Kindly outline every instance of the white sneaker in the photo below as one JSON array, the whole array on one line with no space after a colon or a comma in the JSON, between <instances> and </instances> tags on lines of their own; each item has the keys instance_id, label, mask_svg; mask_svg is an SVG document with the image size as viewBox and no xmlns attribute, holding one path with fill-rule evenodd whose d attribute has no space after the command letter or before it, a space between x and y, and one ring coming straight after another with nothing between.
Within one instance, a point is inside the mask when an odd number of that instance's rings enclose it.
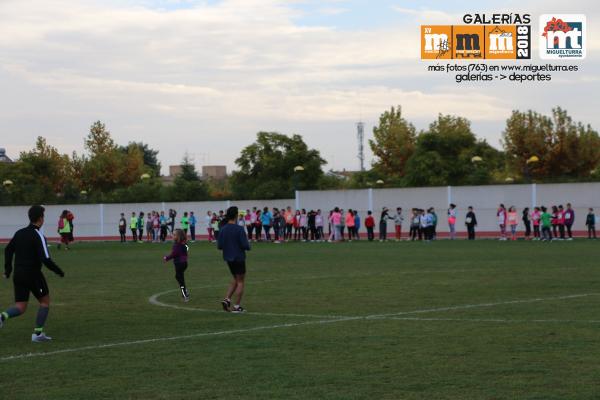
<instances>
[{"instance_id":1,"label":"white sneaker","mask_svg":"<svg viewBox=\"0 0 600 400\"><path fill-rule=\"evenodd\" d=\"M48 336L46 336L46 334L42 332L40 335L33 333L32 336L32 342L44 342L52 340L52 338Z\"/></svg>"}]
</instances>

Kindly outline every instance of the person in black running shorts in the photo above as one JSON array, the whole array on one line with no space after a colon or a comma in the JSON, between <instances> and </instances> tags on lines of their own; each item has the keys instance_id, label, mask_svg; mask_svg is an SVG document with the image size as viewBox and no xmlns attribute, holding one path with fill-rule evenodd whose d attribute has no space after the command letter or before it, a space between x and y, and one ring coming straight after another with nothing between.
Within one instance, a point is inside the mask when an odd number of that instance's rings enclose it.
<instances>
[{"instance_id":1,"label":"person in black running shorts","mask_svg":"<svg viewBox=\"0 0 600 400\"><path fill-rule=\"evenodd\" d=\"M22 315L27 309L30 293L38 300L39 305L34 332L32 336L32 342L42 342L52 340L44 332L44 327L49 311L50 302L49 289L45 278L41 270L42 264L61 277L64 277L64 273L54 262L50 257L46 241L40 229L44 223L44 207L35 204L29 209L28 214L30 222L28 226L17 231L5 249L5 269L4 276L7 280L12 274L14 287L15 305L0 314L0 327L9 319ZM14 274L13 271L13 257L14 259Z\"/></svg>"},{"instance_id":2,"label":"person in black running shorts","mask_svg":"<svg viewBox=\"0 0 600 400\"><path fill-rule=\"evenodd\" d=\"M238 207L230 207L227 211L226 215L227 223L220 230L217 242L218 249L222 250L224 259L227 263L233 278L229 286L225 297L222 301L223 309L228 312L241 313L245 311L241 305L241 301L244 290L246 267L246 256L245 252L250 250L250 246L246 234L243 227L237 224L238 214ZM231 306L231 297L236 294L236 302L233 308Z\"/></svg>"}]
</instances>

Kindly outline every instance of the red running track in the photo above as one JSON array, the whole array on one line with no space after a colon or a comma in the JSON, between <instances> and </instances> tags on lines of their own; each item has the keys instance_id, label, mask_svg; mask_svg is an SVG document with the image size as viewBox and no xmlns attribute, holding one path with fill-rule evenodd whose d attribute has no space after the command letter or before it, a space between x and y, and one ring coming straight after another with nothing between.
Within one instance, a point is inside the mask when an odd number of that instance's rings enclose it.
<instances>
[{"instance_id":1,"label":"red running track","mask_svg":"<svg viewBox=\"0 0 600 400\"><path fill-rule=\"evenodd\" d=\"M76 235L76 241L95 242L107 241L111 242L116 241L116 242L120 241L120 236L85 236L77 237ZM499 232L486 231L484 232L476 232L476 238L481 239L492 239L499 238ZM573 231L573 237L578 238L587 238L587 231ZM449 233L447 232L437 233L437 238L444 239L449 239ZM461 232L456 234L457 239L467 239L467 232ZM196 235L196 239L200 241L208 239L208 235ZM51 237L53 236L47 238L49 242L59 242L61 237ZM395 240L395 232L390 232L387 236L388 240ZM8 243L9 238L0 238L0 243ZM402 237L403 240L409 240L407 233L403 232ZM360 237L366 239L366 233L362 232ZM519 233L517 238L522 239L523 237L522 233ZM131 235L127 235L127 240L131 241ZM375 239L378 240L378 234L376 231L375 235Z\"/></svg>"}]
</instances>

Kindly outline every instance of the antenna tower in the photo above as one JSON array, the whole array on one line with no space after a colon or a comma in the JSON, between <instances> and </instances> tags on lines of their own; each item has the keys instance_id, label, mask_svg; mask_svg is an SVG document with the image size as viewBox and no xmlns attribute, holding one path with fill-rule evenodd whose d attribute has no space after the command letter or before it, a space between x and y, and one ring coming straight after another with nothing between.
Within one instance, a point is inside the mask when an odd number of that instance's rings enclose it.
<instances>
[{"instance_id":1,"label":"antenna tower","mask_svg":"<svg viewBox=\"0 0 600 400\"><path fill-rule=\"evenodd\" d=\"M358 157L360 165L360 172L365 171L364 162L365 157L364 156L364 123L362 122L358 122L357 124L357 128L358 150Z\"/></svg>"}]
</instances>

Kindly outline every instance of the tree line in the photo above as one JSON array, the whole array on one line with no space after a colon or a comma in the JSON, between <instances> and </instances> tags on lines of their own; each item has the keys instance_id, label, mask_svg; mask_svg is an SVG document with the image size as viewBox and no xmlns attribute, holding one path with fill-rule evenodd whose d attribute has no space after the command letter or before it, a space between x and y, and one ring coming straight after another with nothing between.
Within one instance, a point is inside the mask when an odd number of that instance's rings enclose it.
<instances>
[{"instance_id":1,"label":"tree line","mask_svg":"<svg viewBox=\"0 0 600 400\"><path fill-rule=\"evenodd\" d=\"M141 142L131 142L126 145L117 145L101 121L94 122L84 140L85 154L62 154L42 137L38 137L34 149L21 153L15 163L0 163L0 205L70 203L177 201L199 201L213 199L268 199L293 197L294 190L344 189L454 185L479 185L520 182L600 181L600 136L591 126L576 122L562 108L555 108L549 116L532 111L514 111L507 121L502 137L502 149L497 149L475 135L468 120L462 117L441 114L426 129L419 131L402 116L401 107L392 107L381 114L369 145L374 155L373 165L366 171L343 174L324 171L325 162L318 150L309 148L300 135L286 135L274 132L258 132L255 142L243 148L235 162L237 167L227 179L221 181L201 179L192 161L184 155L181 172L170 185L165 185L160 178L161 165L158 159L158 151Z\"/></svg>"}]
</instances>

